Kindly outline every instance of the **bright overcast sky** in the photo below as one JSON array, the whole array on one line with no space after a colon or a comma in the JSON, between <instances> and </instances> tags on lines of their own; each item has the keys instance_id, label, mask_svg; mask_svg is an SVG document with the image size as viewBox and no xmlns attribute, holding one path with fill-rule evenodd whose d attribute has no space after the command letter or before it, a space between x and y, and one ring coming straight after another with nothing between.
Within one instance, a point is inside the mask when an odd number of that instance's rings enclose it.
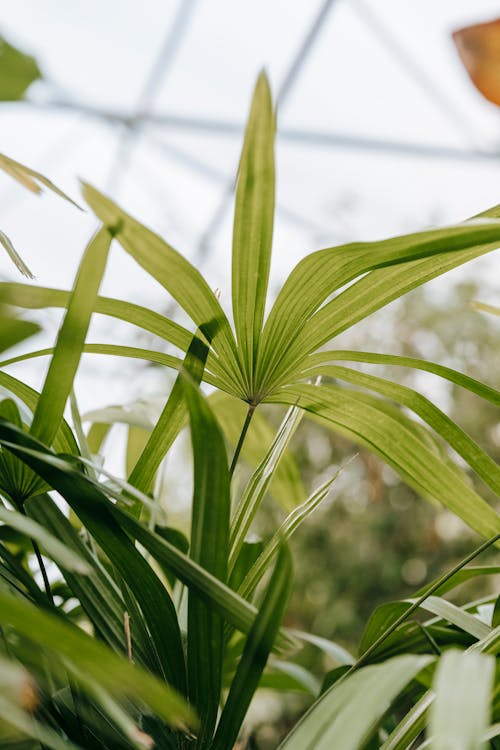
<instances>
[{"instance_id":1,"label":"bright overcast sky","mask_svg":"<svg viewBox=\"0 0 500 750\"><path fill-rule=\"evenodd\" d=\"M292 0L185 0L181 2L162 0L73 0L67 4L52 0L17 0L3 5L1 32L10 41L36 57L47 80L32 87L28 98L41 104L60 99L110 113L135 114L145 83L173 28L178 30L153 96L145 105L153 114L189 119L190 128L178 124L145 125L134 142L123 145L121 127L75 110L17 104L2 104L1 150L43 172L76 198L79 176L111 192L133 214L159 231L179 250L200 263L212 286L222 288L222 302L229 300L230 202L204 250L199 246L236 168L240 143L238 128L244 121L258 69L266 67L276 93L323 3ZM500 159L448 153L500 150L500 113L476 93L461 66L449 33L462 25L492 19L499 11L498 2L487 0L334 0L317 36L279 110L278 201L273 278L275 286L302 255L316 248L354 239L371 239L462 219L500 201ZM54 197L34 198L0 175L3 229L10 235L42 285L70 287L83 246L96 225L91 215L81 214ZM104 292L162 307L162 294L119 248L115 248L104 282ZM392 143L442 149L440 155L390 149ZM5 278L18 278L4 258L0 272ZM345 139L363 139L357 148ZM116 169L127 153L125 167ZM389 144L378 149L372 141Z\"/></svg>"}]
</instances>

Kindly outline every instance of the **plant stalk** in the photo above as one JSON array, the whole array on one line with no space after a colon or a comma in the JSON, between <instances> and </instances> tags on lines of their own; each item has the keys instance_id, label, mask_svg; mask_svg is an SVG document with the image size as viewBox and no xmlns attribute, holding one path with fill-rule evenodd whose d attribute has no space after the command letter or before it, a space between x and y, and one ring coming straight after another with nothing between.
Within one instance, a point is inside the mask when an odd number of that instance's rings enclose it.
<instances>
[{"instance_id":1,"label":"plant stalk","mask_svg":"<svg viewBox=\"0 0 500 750\"><path fill-rule=\"evenodd\" d=\"M247 414L244 422L242 428L241 433L236 446L229 470L229 475L230 479L232 478L244 441L247 432L251 422L256 406L252 404L249 404Z\"/></svg>"},{"instance_id":2,"label":"plant stalk","mask_svg":"<svg viewBox=\"0 0 500 750\"><path fill-rule=\"evenodd\" d=\"M55 607L54 599L52 593L50 584L43 559L37 542L32 539L31 541L38 563L42 577L44 585L45 592L48 600L51 606Z\"/></svg>"}]
</instances>

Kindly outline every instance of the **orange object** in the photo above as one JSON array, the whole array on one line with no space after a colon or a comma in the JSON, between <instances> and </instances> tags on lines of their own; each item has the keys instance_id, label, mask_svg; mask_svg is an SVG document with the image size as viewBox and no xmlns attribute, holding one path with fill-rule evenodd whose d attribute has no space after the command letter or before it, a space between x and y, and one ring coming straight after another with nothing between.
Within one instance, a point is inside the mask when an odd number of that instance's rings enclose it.
<instances>
[{"instance_id":1,"label":"orange object","mask_svg":"<svg viewBox=\"0 0 500 750\"><path fill-rule=\"evenodd\" d=\"M500 18L492 21L471 26L458 30L452 34L458 53L474 85L485 98L500 107Z\"/></svg>"}]
</instances>

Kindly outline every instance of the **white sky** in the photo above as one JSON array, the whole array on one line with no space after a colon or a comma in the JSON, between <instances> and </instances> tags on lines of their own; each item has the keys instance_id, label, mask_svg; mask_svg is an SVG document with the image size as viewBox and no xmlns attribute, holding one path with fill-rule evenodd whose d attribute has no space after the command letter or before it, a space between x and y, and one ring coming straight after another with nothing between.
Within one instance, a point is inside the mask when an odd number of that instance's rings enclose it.
<instances>
[{"instance_id":1,"label":"white sky","mask_svg":"<svg viewBox=\"0 0 500 750\"><path fill-rule=\"evenodd\" d=\"M450 32L460 26L489 19L499 13L499 3L488 0L363 0L389 35L437 89L437 103L399 62L365 19L362 4L356 0L336 0L279 118L279 127L449 147L500 150L500 113L473 90L451 43ZM291 221L284 212L277 215L272 282L274 288L304 253L348 240L376 238L460 219L500 202L500 159L465 161L299 144L278 140L278 202L303 219ZM73 0L69 4L51 0L19 0L3 3L0 30L8 40L36 56L48 82L34 85L29 96L42 103L57 95L104 109L133 113L143 84L179 8L179 2L161 0ZM260 67L266 66L275 92L322 2L290 0L199 0L193 3L189 26L154 101L154 112L243 123L248 108L252 87ZM237 164L240 136L190 132L179 128L148 127L143 130L115 196L135 216L156 229L188 257L194 258L202 235ZM74 112L36 108L26 104L2 104L0 124L1 150L41 171L78 198L78 176L106 189L120 129ZM70 287L85 242L96 225L91 215L75 211L55 197L34 198L0 174L1 222L42 285ZM103 292L162 308L165 302L162 292L117 246L103 282ZM229 301L230 211L210 245L210 255L203 268L212 286L221 287L223 304ZM85 390L81 397L86 408L119 399L131 384L117 384L111 399L107 380L101 389ZM474 272L494 281L498 258L473 263ZM0 263L0 275L19 280L5 258ZM203 163L204 172L186 165L185 156ZM42 375L41 364L33 377L35 385ZM107 322L97 332L109 333ZM111 334L123 340L124 331Z\"/></svg>"}]
</instances>

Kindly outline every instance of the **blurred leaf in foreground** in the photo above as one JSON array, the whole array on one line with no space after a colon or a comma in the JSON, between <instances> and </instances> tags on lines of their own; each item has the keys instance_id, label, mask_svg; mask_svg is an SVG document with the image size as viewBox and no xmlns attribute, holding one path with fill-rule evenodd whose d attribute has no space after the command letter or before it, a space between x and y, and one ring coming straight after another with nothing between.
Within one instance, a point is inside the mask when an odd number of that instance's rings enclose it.
<instances>
[{"instance_id":1,"label":"blurred leaf in foreground","mask_svg":"<svg viewBox=\"0 0 500 750\"><path fill-rule=\"evenodd\" d=\"M7 42L4 38L0 36L0 101L13 101L22 99L29 86L35 81L42 78L42 74L38 65L35 59L19 50Z\"/></svg>"}]
</instances>

